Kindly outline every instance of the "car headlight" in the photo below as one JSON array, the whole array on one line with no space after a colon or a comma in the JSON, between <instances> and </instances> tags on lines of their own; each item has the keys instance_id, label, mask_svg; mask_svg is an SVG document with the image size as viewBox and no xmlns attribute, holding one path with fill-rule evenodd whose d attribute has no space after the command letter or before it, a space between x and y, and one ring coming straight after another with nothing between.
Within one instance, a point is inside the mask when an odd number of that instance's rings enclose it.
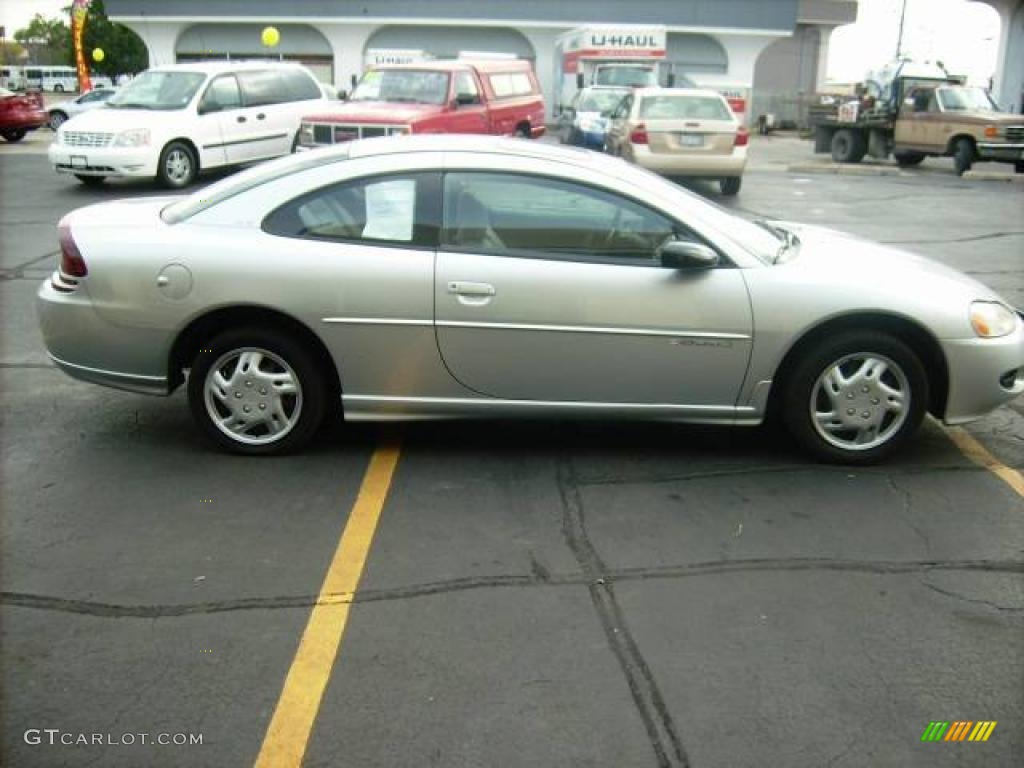
<instances>
[{"instance_id":1,"label":"car headlight","mask_svg":"<svg viewBox=\"0 0 1024 768\"><path fill-rule=\"evenodd\" d=\"M147 129L133 129L118 133L113 143L114 146L125 147L149 146L150 142L150 131Z\"/></svg>"},{"instance_id":2,"label":"car headlight","mask_svg":"<svg viewBox=\"0 0 1024 768\"><path fill-rule=\"evenodd\" d=\"M1001 303L988 301L976 301L970 305L970 320L975 333L982 338L995 338L1011 334L1017 327L1018 315Z\"/></svg>"}]
</instances>

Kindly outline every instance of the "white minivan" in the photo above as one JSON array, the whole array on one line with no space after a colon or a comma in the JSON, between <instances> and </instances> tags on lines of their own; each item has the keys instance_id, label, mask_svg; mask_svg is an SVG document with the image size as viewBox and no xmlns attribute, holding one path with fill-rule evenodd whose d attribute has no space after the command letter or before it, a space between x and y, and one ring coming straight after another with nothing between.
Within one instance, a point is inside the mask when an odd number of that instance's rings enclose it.
<instances>
[{"instance_id":1,"label":"white minivan","mask_svg":"<svg viewBox=\"0 0 1024 768\"><path fill-rule=\"evenodd\" d=\"M130 81L102 107L64 121L48 151L49 160L59 173L72 174L85 184L99 184L109 177L134 177L155 178L170 189L189 186L201 170L252 162L287 154L292 150L302 117L327 101L317 81L306 68L293 63L258 61L220 61L171 65L147 70Z\"/></svg>"}]
</instances>

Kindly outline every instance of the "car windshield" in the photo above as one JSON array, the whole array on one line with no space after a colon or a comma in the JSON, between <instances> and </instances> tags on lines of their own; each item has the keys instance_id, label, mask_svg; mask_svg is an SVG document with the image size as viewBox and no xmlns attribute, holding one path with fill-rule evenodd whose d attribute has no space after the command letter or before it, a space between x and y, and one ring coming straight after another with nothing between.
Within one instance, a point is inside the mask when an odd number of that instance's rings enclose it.
<instances>
[{"instance_id":1,"label":"car windshield","mask_svg":"<svg viewBox=\"0 0 1024 768\"><path fill-rule=\"evenodd\" d=\"M639 116L643 119L686 119L709 120L732 120L731 112L721 98L712 96L664 95L645 96L641 103Z\"/></svg>"},{"instance_id":2,"label":"car windshield","mask_svg":"<svg viewBox=\"0 0 1024 768\"><path fill-rule=\"evenodd\" d=\"M112 108L126 108L164 110L177 110L186 107L206 78L206 74L191 72L174 72L151 70L140 74L106 102Z\"/></svg>"},{"instance_id":3,"label":"car windshield","mask_svg":"<svg viewBox=\"0 0 1024 768\"><path fill-rule=\"evenodd\" d=\"M993 101L986 91L980 88L938 88L938 95L942 108L947 111L998 111L998 107Z\"/></svg>"},{"instance_id":4,"label":"car windshield","mask_svg":"<svg viewBox=\"0 0 1024 768\"><path fill-rule=\"evenodd\" d=\"M352 93L350 101L377 101L407 103L417 103L439 105L447 101L449 73L418 70L370 70L364 76Z\"/></svg>"},{"instance_id":5,"label":"car windshield","mask_svg":"<svg viewBox=\"0 0 1024 768\"><path fill-rule=\"evenodd\" d=\"M594 85L622 86L633 87L643 87L657 84L654 72L650 68L637 66L638 67L606 67L597 70L594 80Z\"/></svg>"},{"instance_id":6,"label":"car windshield","mask_svg":"<svg viewBox=\"0 0 1024 768\"><path fill-rule=\"evenodd\" d=\"M629 92L628 90L606 89L597 89L590 91L585 91L581 96L576 108L577 112L599 112L603 114L610 114L614 109Z\"/></svg>"}]
</instances>

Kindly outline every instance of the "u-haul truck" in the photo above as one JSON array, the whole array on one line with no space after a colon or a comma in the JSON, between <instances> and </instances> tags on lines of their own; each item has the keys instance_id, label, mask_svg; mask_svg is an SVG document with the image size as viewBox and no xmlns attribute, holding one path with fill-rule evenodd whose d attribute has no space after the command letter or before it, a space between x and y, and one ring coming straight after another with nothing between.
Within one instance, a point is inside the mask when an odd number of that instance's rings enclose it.
<instances>
[{"instance_id":1,"label":"u-haul truck","mask_svg":"<svg viewBox=\"0 0 1024 768\"><path fill-rule=\"evenodd\" d=\"M555 43L555 110L567 106L580 88L596 85L637 87L672 84L665 68L667 31L664 26L614 25L595 25L571 30L558 37Z\"/></svg>"}]
</instances>

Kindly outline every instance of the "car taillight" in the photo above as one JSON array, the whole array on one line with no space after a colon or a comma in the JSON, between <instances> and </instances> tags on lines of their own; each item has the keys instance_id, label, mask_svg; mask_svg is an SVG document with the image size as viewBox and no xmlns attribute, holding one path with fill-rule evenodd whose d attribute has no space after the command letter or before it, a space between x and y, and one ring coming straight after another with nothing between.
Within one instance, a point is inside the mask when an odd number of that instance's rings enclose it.
<instances>
[{"instance_id":1,"label":"car taillight","mask_svg":"<svg viewBox=\"0 0 1024 768\"><path fill-rule=\"evenodd\" d=\"M632 144L648 144L648 135L644 124L639 124L630 134L629 139Z\"/></svg>"},{"instance_id":2,"label":"car taillight","mask_svg":"<svg viewBox=\"0 0 1024 768\"><path fill-rule=\"evenodd\" d=\"M72 236L70 225L62 221L58 227L61 256L60 271L67 276L76 277L85 277L88 273L86 264Z\"/></svg>"},{"instance_id":3,"label":"car taillight","mask_svg":"<svg viewBox=\"0 0 1024 768\"><path fill-rule=\"evenodd\" d=\"M734 139L734 146L738 147L747 146L749 142L749 130L743 126L739 126Z\"/></svg>"}]
</instances>

